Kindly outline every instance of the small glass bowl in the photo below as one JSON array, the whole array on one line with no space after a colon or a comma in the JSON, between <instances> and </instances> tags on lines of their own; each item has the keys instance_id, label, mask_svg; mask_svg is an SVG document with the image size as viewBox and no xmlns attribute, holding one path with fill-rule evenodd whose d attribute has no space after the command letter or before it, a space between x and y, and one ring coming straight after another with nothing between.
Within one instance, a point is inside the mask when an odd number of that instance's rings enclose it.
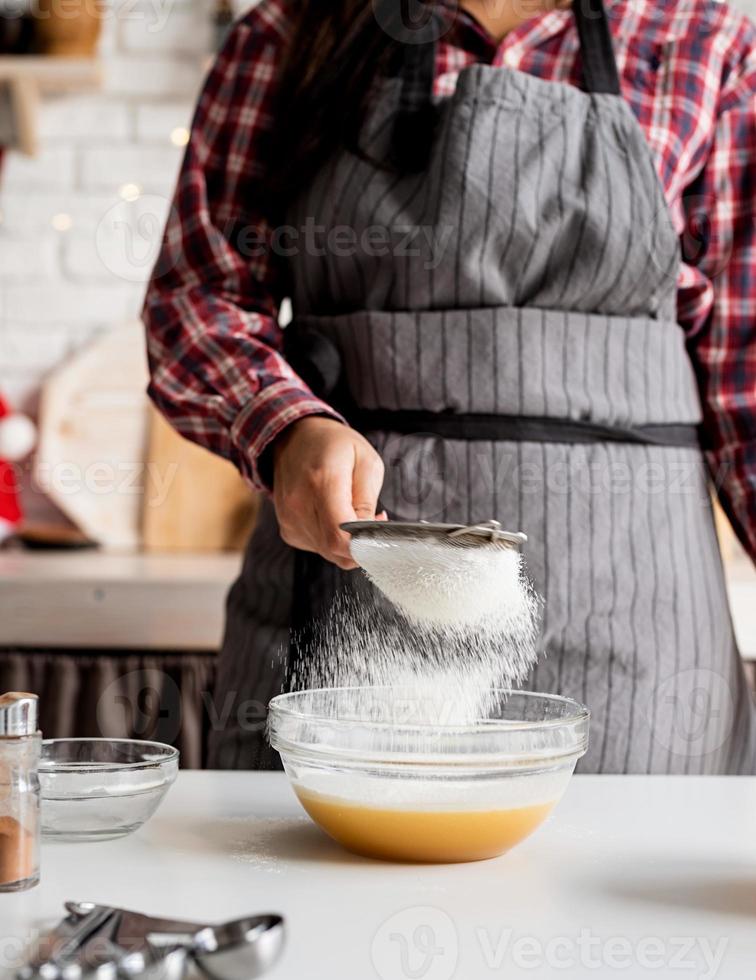
<instances>
[{"instance_id":1,"label":"small glass bowl","mask_svg":"<svg viewBox=\"0 0 756 980\"><path fill-rule=\"evenodd\" d=\"M444 863L479 860L500 855L528 835L543 821L564 793L577 761L587 750L589 711L584 705L559 696L507 690L494 691L482 717L472 725L444 724L444 706L454 705L455 692L435 691L429 694L403 688L336 688L304 691L277 696L270 702L269 729L271 745L278 750L293 788L306 811L323 830L351 851L387 860Z\"/></svg>"},{"instance_id":2,"label":"small glass bowl","mask_svg":"<svg viewBox=\"0 0 756 980\"><path fill-rule=\"evenodd\" d=\"M43 742L40 769L42 835L47 838L70 841L106 840L126 836L140 827L154 814L178 774L179 751L168 745L156 742L122 739L48 739Z\"/></svg>"}]
</instances>

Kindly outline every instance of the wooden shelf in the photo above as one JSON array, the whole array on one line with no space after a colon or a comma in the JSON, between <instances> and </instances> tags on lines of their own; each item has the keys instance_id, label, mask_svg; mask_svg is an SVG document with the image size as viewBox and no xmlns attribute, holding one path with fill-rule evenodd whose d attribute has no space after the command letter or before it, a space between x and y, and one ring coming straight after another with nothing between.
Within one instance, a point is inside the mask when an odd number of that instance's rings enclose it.
<instances>
[{"instance_id":1,"label":"wooden shelf","mask_svg":"<svg viewBox=\"0 0 756 980\"><path fill-rule=\"evenodd\" d=\"M37 149L37 107L41 96L51 94L66 94L99 88L101 81L101 69L99 61L94 58L0 55L0 84L3 88L3 100L9 107L12 124L12 134L7 140L10 148L33 156Z\"/></svg>"},{"instance_id":2,"label":"wooden shelf","mask_svg":"<svg viewBox=\"0 0 756 980\"><path fill-rule=\"evenodd\" d=\"M38 91L43 94L53 94L97 88L101 82L102 74L100 62L95 58L60 57L50 56L28 56L0 55L0 81L28 80L35 83Z\"/></svg>"}]
</instances>

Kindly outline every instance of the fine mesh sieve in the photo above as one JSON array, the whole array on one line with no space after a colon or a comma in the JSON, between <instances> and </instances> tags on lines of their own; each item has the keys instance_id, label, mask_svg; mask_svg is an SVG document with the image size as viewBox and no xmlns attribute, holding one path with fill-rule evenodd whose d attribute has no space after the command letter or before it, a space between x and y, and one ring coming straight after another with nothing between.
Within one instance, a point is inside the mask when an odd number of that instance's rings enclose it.
<instances>
[{"instance_id":1,"label":"fine mesh sieve","mask_svg":"<svg viewBox=\"0 0 756 980\"><path fill-rule=\"evenodd\" d=\"M528 539L524 533L504 531L496 520L468 525L418 522L376 521L345 522L341 528L352 535L351 554L378 589L396 606L412 619L437 624L471 624L496 616L510 616L518 612L526 598L521 587L519 547Z\"/></svg>"},{"instance_id":2,"label":"fine mesh sieve","mask_svg":"<svg viewBox=\"0 0 756 980\"><path fill-rule=\"evenodd\" d=\"M470 525L424 522L411 522L367 520L343 523L340 527L354 538L389 539L393 542L399 542L403 539L412 541L427 539L463 545L479 545L483 543L493 543L504 547L517 548L527 541L527 535L522 532L503 531L498 521L490 520Z\"/></svg>"}]
</instances>

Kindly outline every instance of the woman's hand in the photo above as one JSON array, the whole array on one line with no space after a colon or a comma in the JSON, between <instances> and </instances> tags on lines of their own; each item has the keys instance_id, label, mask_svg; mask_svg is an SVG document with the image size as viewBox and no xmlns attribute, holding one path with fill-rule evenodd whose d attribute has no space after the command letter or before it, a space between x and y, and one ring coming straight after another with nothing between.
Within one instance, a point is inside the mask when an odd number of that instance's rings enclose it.
<instances>
[{"instance_id":1,"label":"woman's hand","mask_svg":"<svg viewBox=\"0 0 756 980\"><path fill-rule=\"evenodd\" d=\"M273 448L273 499L282 538L290 545L305 551L315 552L344 569L357 568L349 549L350 536L338 527L343 522L376 518L377 503L383 481L384 469L382 460L365 438L342 423L324 417L310 416L293 423L278 439Z\"/></svg>"}]
</instances>

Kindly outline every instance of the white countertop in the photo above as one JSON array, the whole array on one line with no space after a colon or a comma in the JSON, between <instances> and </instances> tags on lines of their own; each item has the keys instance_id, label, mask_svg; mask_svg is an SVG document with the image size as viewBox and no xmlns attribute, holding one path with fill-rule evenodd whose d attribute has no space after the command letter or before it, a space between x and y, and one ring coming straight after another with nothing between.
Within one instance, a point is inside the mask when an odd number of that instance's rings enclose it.
<instances>
[{"instance_id":1,"label":"white countertop","mask_svg":"<svg viewBox=\"0 0 756 980\"><path fill-rule=\"evenodd\" d=\"M110 843L43 846L43 884L28 893L0 896L4 961L46 920L60 916L64 899L91 900L173 917L220 920L255 912L278 911L287 917L287 948L270 980L481 980L518 977L591 978L687 977L702 980L748 980L756 962L756 777L577 776L552 817L536 834L503 858L476 864L444 866L391 865L351 856L325 837L304 817L282 773L182 773L156 817L133 837Z\"/></svg>"},{"instance_id":2,"label":"white countertop","mask_svg":"<svg viewBox=\"0 0 756 980\"><path fill-rule=\"evenodd\" d=\"M184 554L124 553L86 550L65 552L0 551L0 646L151 650L216 651L222 639L226 593L239 571L242 555L235 553Z\"/></svg>"}]
</instances>

